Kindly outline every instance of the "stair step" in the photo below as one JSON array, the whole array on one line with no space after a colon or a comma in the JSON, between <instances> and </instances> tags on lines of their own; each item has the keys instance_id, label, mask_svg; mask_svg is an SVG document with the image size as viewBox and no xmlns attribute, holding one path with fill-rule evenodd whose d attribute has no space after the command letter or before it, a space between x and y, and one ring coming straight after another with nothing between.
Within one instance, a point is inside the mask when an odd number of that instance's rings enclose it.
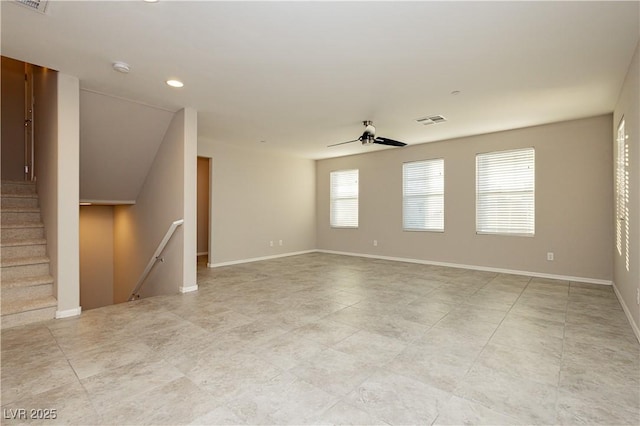
<instances>
[{"instance_id":1,"label":"stair step","mask_svg":"<svg viewBox=\"0 0 640 426\"><path fill-rule=\"evenodd\" d=\"M36 194L3 194L0 198L0 208L21 207L34 208L38 207L38 198Z\"/></svg>"},{"instance_id":2,"label":"stair step","mask_svg":"<svg viewBox=\"0 0 640 426\"><path fill-rule=\"evenodd\" d=\"M46 239L40 238L35 239L5 239L0 242L0 247L4 248L5 247L27 246L30 245L46 245Z\"/></svg>"},{"instance_id":3,"label":"stair step","mask_svg":"<svg viewBox=\"0 0 640 426\"><path fill-rule=\"evenodd\" d=\"M44 237L44 226L42 222L18 222L16 223L2 224L0 228L0 237L2 241L6 240L27 239L35 239Z\"/></svg>"},{"instance_id":4,"label":"stair step","mask_svg":"<svg viewBox=\"0 0 640 426\"><path fill-rule=\"evenodd\" d=\"M2 259L6 259L30 257L38 257L46 255L46 239L14 239L12 240L2 240L0 243L0 250L2 255Z\"/></svg>"},{"instance_id":5,"label":"stair step","mask_svg":"<svg viewBox=\"0 0 640 426\"><path fill-rule=\"evenodd\" d=\"M4 292L9 289L23 287L44 285L49 284L53 284L53 277L50 275L42 275L38 276L34 276L25 278L3 280L1 284L2 292Z\"/></svg>"},{"instance_id":6,"label":"stair step","mask_svg":"<svg viewBox=\"0 0 640 426\"><path fill-rule=\"evenodd\" d=\"M50 261L48 257L44 256L36 256L34 257L25 257L10 259L4 259L4 257L0 263L1 268L8 268L20 266L24 266L42 264L48 264Z\"/></svg>"},{"instance_id":7,"label":"stair step","mask_svg":"<svg viewBox=\"0 0 640 426\"><path fill-rule=\"evenodd\" d=\"M1 322L0 326L2 330L35 323L54 319L57 308L57 306L45 308L37 310L29 311L8 315L3 315L0 320Z\"/></svg>"},{"instance_id":8,"label":"stair step","mask_svg":"<svg viewBox=\"0 0 640 426\"><path fill-rule=\"evenodd\" d=\"M48 296L29 300L24 302L2 303L1 329L5 329L35 322L49 320L54 318L57 307L57 300L52 296Z\"/></svg>"},{"instance_id":9,"label":"stair step","mask_svg":"<svg viewBox=\"0 0 640 426\"><path fill-rule=\"evenodd\" d=\"M1 194L36 194L36 187L35 182L25 181L2 181L1 186Z\"/></svg>"},{"instance_id":10,"label":"stair step","mask_svg":"<svg viewBox=\"0 0 640 426\"><path fill-rule=\"evenodd\" d=\"M3 300L2 307L2 316L45 308L57 306L57 300L52 296L45 296L45 297L29 299L29 300L18 301L10 303L5 303Z\"/></svg>"},{"instance_id":11,"label":"stair step","mask_svg":"<svg viewBox=\"0 0 640 426\"><path fill-rule=\"evenodd\" d=\"M52 296L53 292L53 281L51 278L48 282L44 282L37 285L16 285L6 289L3 282L2 287L2 303L5 304L22 303L23 301L47 297ZM17 280L13 280L15 283Z\"/></svg>"},{"instance_id":12,"label":"stair step","mask_svg":"<svg viewBox=\"0 0 640 426\"><path fill-rule=\"evenodd\" d=\"M2 181L0 192L0 285L2 298L0 304L1 308L0 325L2 329L53 319L57 308L57 301L53 294L54 279L50 274L50 261L46 254L46 242L35 182L17 181Z\"/></svg>"},{"instance_id":13,"label":"stair step","mask_svg":"<svg viewBox=\"0 0 640 426\"><path fill-rule=\"evenodd\" d=\"M0 212L1 214L1 222L4 226L4 224L18 223L31 222L39 222L41 219L40 213L40 209L36 207L35 208L13 207L8 207L6 208L2 208Z\"/></svg>"},{"instance_id":14,"label":"stair step","mask_svg":"<svg viewBox=\"0 0 640 426\"><path fill-rule=\"evenodd\" d=\"M38 276L49 274L49 258L42 256L35 257L31 257L7 259L3 258L1 262L0 276L2 281L16 279Z\"/></svg>"}]
</instances>

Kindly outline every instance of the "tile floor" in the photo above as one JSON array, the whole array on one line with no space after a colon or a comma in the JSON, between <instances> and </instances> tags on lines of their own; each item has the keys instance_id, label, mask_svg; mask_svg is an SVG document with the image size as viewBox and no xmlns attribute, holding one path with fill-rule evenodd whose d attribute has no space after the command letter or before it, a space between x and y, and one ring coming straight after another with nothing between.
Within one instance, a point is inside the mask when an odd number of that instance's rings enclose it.
<instances>
[{"instance_id":1,"label":"tile floor","mask_svg":"<svg viewBox=\"0 0 640 426\"><path fill-rule=\"evenodd\" d=\"M56 410L56 421L39 421L43 424L358 424L640 424L640 347L611 288L607 287L474 271L316 253L215 269L198 268L199 291L184 295L163 296L87 311L79 318L51 321L2 332L2 424L25 423L11 418L22 409Z\"/></svg>"}]
</instances>

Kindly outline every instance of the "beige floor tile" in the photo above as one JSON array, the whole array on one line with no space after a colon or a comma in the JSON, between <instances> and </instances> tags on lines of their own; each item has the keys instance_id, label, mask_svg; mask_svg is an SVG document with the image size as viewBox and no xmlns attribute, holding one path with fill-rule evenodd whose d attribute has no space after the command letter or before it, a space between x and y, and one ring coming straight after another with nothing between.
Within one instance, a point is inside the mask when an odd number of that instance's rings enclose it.
<instances>
[{"instance_id":1,"label":"beige floor tile","mask_svg":"<svg viewBox=\"0 0 640 426\"><path fill-rule=\"evenodd\" d=\"M454 396L449 401L440 411L433 425L438 426L453 425L502 425L506 426L522 424L528 424L516 419L497 412L481 405L456 396Z\"/></svg>"},{"instance_id":2,"label":"beige floor tile","mask_svg":"<svg viewBox=\"0 0 640 426\"><path fill-rule=\"evenodd\" d=\"M363 426L386 425L386 423L363 410L357 408L343 401L340 401L319 416L304 423L315 425L353 425L355 426L359 425Z\"/></svg>"},{"instance_id":3,"label":"beige floor tile","mask_svg":"<svg viewBox=\"0 0 640 426\"><path fill-rule=\"evenodd\" d=\"M246 424L238 417L226 406L220 406L203 415L192 421L189 425L196 426L225 425L241 425Z\"/></svg>"},{"instance_id":4,"label":"beige floor tile","mask_svg":"<svg viewBox=\"0 0 640 426\"><path fill-rule=\"evenodd\" d=\"M349 354L356 357L366 363L373 365L381 365L390 361L394 358L408 346L405 342L378 334L372 333L365 331L359 331L336 344L331 347L335 350Z\"/></svg>"},{"instance_id":5,"label":"beige floor tile","mask_svg":"<svg viewBox=\"0 0 640 426\"><path fill-rule=\"evenodd\" d=\"M475 366L466 376L454 393L463 398L477 402L493 410L518 419L522 422L529 424L552 424L556 422L556 414L555 405L557 394L557 387L543 384L512 376L487 367Z\"/></svg>"},{"instance_id":6,"label":"beige floor tile","mask_svg":"<svg viewBox=\"0 0 640 426\"><path fill-rule=\"evenodd\" d=\"M2 424L63 424L94 425L103 424L103 420L91 403L86 392L78 381L67 384L61 383L60 386L44 392L2 406L3 414ZM16 416L21 408L25 410L24 414ZM12 418L11 413L18 418Z\"/></svg>"},{"instance_id":7,"label":"beige floor tile","mask_svg":"<svg viewBox=\"0 0 640 426\"><path fill-rule=\"evenodd\" d=\"M21 366L14 362L9 365L5 364L4 355L3 356L1 374L1 400L3 404L9 403L26 398L31 397L64 385L71 385L79 381L73 370L66 359L55 346L52 350L55 354L47 359L29 363Z\"/></svg>"},{"instance_id":8,"label":"beige floor tile","mask_svg":"<svg viewBox=\"0 0 640 426\"><path fill-rule=\"evenodd\" d=\"M232 356L228 356L224 354L216 354L209 356L203 352L194 365L186 367L186 376L217 400L228 401L236 398L248 390L260 384L265 383L282 373L281 370L257 356L250 353L237 353Z\"/></svg>"},{"instance_id":9,"label":"beige floor tile","mask_svg":"<svg viewBox=\"0 0 640 426\"><path fill-rule=\"evenodd\" d=\"M351 325L346 324L332 319L337 318L341 318L341 316L337 317L333 314L324 319L307 324L291 331L294 336L314 341L325 346L330 346L339 342L357 332L359 329ZM344 312L353 308L346 308L338 312Z\"/></svg>"},{"instance_id":10,"label":"beige floor tile","mask_svg":"<svg viewBox=\"0 0 640 426\"><path fill-rule=\"evenodd\" d=\"M557 386L559 380L561 365L561 358L550 353L532 352L510 347L493 344L489 344L484 349L476 361L476 365L496 370L511 376L545 384L552 386Z\"/></svg>"},{"instance_id":11,"label":"beige floor tile","mask_svg":"<svg viewBox=\"0 0 640 426\"><path fill-rule=\"evenodd\" d=\"M451 398L451 394L413 379L403 376L387 372L378 372L361 384L351 393L347 397L347 401L354 406L390 424L431 424L436 418L439 412Z\"/></svg>"},{"instance_id":12,"label":"beige floor tile","mask_svg":"<svg viewBox=\"0 0 640 426\"><path fill-rule=\"evenodd\" d=\"M545 334L545 327L528 326L517 324L513 324L507 326L503 325L499 327L491 338L490 342L494 344L521 349L522 350L544 354L550 354L554 356L560 356L563 349L563 340L561 337Z\"/></svg>"},{"instance_id":13,"label":"beige floor tile","mask_svg":"<svg viewBox=\"0 0 640 426\"><path fill-rule=\"evenodd\" d=\"M564 425L638 425L640 418L640 410L637 405L633 406L623 406L607 398L603 399L586 399L569 391L561 389L559 393L557 407L558 405L557 423Z\"/></svg>"},{"instance_id":14,"label":"beige floor tile","mask_svg":"<svg viewBox=\"0 0 640 426\"><path fill-rule=\"evenodd\" d=\"M473 363L476 354L471 351L467 352L465 356L458 356L445 350L434 353L429 353L425 348L412 345L387 364L386 368L395 373L418 380L424 383L450 392L456 389ZM479 347L476 352L479 353Z\"/></svg>"},{"instance_id":15,"label":"beige floor tile","mask_svg":"<svg viewBox=\"0 0 640 426\"><path fill-rule=\"evenodd\" d=\"M84 312L81 316L2 331L2 409L57 407L60 423L81 425L94 424L403 424L425 423L446 424L637 424L640 417L640 346L611 287L435 266L317 253L211 269L198 266L199 292L154 297Z\"/></svg>"},{"instance_id":16,"label":"beige floor tile","mask_svg":"<svg viewBox=\"0 0 640 426\"><path fill-rule=\"evenodd\" d=\"M292 333L288 333L267 341L251 351L253 354L283 370L287 370L295 367L301 362L310 358L328 348L327 347L315 341L299 337Z\"/></svg>"},{"instance_id":17,"label":"beige floor tile","mask_svg":"<svg viewBox=\"0 0 640 426\"><path fill-rule=\"evenodd\" d=\"M86 390L95 408L102 414L119 405L124 400L148 392L154 388L160 387L183 376L180 372L165 362L136 362L97 374L81 380L81 384Z\"/></svg>"},{"instance_id":18,"label":"beige floor tile","mask_svg":"<svg viewBox=\"0 0 640 426\"><path fill-rule=\"evenodd\" d=\"M132 341L123 341L119 343L96 347L83 352L78 352L69 356L69 362L79 379L83 379L97 374L135 362L148 362L152 360L160 360L160 356L145 344Z\"/></svg>"},{"instance_id":19,"label":"beige floor tile","mask_svg":"<svg viewBox=\"0 0 640 426\"><path fill-rule=\"evenodd\" d=\"M328 349L301 363L290 371L303 380L328 392L333 394L342 396L350 392L374 372L374 367L365 363L360 359L354 356L338 351L332 349Z\"/></svg>"},{"instance_id":20,"label":"beige floor tile","mask_svg":"<svg viewBox=\"0 0 640 426\"><path fill-rule=\"evenodd\" d=\"M219 405L217 401L186 378L181 377L162 386L151 389L144 393L123 398L118 404L111 409L103 413L103 419L108 423L122 425L126 424L149 425L175 425L188 424L209 412Z\"/></svg>"}]
</instances>

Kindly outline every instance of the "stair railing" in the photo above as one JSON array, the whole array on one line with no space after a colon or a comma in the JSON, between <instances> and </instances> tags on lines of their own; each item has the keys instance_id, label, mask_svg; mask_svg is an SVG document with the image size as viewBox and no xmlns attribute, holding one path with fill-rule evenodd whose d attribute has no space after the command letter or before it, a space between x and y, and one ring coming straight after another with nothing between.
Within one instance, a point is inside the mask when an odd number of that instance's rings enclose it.
<instances>
[{"instance_id":1,"label":"stair railing","mask_svg":"<svg viewBox=\"0 0 640 426\"><path fill-rule=\"evenodd\" d=\"M164 262L164 258L160 257L161 254L170 240L178 226L181 226L184 222L183 218L172 222L172 223L152 256L134 288L131 293L128 301L133 301L139 299L141 289L146 279L153 268L158 262Z\"/></svg>"}]
</instances>

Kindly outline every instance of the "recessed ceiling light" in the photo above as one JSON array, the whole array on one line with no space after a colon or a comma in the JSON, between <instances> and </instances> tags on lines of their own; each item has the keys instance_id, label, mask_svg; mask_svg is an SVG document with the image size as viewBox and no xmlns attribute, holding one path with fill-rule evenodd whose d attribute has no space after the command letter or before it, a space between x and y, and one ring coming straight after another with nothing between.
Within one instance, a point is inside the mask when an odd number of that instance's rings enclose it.
<instances>
[{"instance_id":1,"label":"recessed ceiling light","mask_svg":"<svg viewBox=\"0 0 640 426\"><path fill-rule=\"evenodd\" d=\"M177 80L167 80L166 83L168 85L175 88L180 88L184 86L184 85L181 81Z\"/></svg>"},{"instance_id":2,"label":"recessed ceiling light","mask_svg":"<svg viewBox=\"0 0 640 426\"><path fill-rule=\"evenodd\" d=\"M113 69L121 73L129 73L130 69L130 66L126 63L119 61L112 63L112 65Z\"/></svg>"},{"instance_id":3,"label":"recessed ceiling light","mask_svg":"<svg viewBox=\"0 0 640 426\"><path fill-rule=\"evenodd\" d=\"M155 3L159 1L160 0L144 0L144 2L151 3Z\"/></svg>"}]
</instances>

